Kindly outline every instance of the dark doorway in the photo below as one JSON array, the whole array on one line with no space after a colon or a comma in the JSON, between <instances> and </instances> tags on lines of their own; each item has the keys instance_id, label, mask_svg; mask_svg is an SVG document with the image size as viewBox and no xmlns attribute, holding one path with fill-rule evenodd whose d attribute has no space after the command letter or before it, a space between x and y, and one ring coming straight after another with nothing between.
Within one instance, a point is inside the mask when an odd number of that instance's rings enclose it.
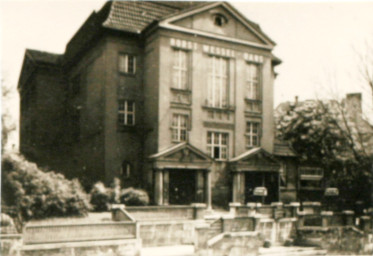
<instances>
[{"instance_id":1,"label":"dark doorway","mask_svg":"<svg viewBox=\"0 0 373 256\"><path fill-rule=\"evenodd\" d=\"M191 170L169 170L169 204L178 204L182 205L189 204L193 203L195 201L196 193L195 194L196 188L195 189L196 179L196 175L195 171Z\"/></svg>"},{"instance_id":2,"label":"dark doorway","mask_svg":"<svg viewBox=\"0 0 373 256\"><path fill-rule=\"evenodd\" d=\"M267 195L264 199L264 203L267 204L278 201L279 197L278 192L279 186L278 181L279 183L278 177L279 177L277 172L247 172L245 175L245 203L250 202L263 202L262 197L254 196L253 192L254 192L255 187L266 187L267 191Z\"/></svg>"}]
</instances>

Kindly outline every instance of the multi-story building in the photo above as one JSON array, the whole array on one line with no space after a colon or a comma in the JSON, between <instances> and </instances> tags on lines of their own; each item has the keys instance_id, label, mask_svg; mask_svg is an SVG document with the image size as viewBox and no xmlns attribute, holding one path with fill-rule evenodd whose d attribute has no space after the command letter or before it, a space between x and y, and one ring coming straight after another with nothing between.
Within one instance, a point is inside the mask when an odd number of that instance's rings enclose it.
<instances>
[{"instance_id":1,"label":"multi-story building","mask_svg":"<svg viewBox=\"0 0 373 256\"><path fill-rule=\"evenodd\" d=\"M243 203L252 200L254 187L262 186L267 188L266 202L276 201L280 198L281 157L295 157L294 153L288 148L274 143L273 90L275 75L274 67L282 62L272 54L275 43L255 24L226 2L168 2L123 1L119 2L107 2L100 11L92 14L68 43L64 54L60 55L31 50L27 49L19 83L21 102L21 152L38 163L63 172L69 177L79 176L84 185L97 180L104 180L109 183L116 177L120 177L124 186L141 186L148 190L156 204L184 204L194 202L225 204L232 201Z\"/></svg>"}]
</instances>

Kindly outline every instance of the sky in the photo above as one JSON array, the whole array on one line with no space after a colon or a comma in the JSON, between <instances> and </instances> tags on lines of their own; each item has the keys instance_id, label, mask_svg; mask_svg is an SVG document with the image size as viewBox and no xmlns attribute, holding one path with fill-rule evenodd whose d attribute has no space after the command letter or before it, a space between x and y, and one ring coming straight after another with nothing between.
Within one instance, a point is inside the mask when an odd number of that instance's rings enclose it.
<instances>
[{"instance_id":1,"label":"sky","mask_svg":"<svg viewBox=\"0 0 373 256\"><path fill-rule=\"evenodd\" d=\"M363 92L363 108L367 117L373 121L373 111L371 95L364 89L364 85L359 72L361 63L358 56L366 52L366 42L371 42L370 52L373 52L373 1L368 1L355 3L348 1L296 1L290 2L278 1L274 2L243 1L230 3L250 20L259 24L264 32L277 43L273 53L284 62L276 68L277 76L274 86L274 106L285 101L293 101L296 95L301 100L320 98L341 98L347 93ZM67 43L91 13L95 10L99 10L106 0L26 0L22 1L12 0L0 0L0 65L2 83L13 88L13 96L8 105L4 106L2 112L7 106L14 117L14 121L18 122L19 110L19 99L16 90L25 50L27 48L58 53L63 53ZM14 144L18 144L17 136L14 136Z\"/></svg>"}]
</instances>

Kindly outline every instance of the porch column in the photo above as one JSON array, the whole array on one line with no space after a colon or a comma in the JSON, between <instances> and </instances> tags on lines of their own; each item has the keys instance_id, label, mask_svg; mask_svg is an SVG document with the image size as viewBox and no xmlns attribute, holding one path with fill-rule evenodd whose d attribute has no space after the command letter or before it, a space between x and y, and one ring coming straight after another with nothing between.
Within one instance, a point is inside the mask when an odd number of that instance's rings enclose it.
<instances>
[{"instance_id":1,"label":"porch column","mask_svg":"<svg viewBox=\"0 0 373 256\"><path fill-rule=\"evenodd\" d=\"M196 173L196 193L195 197L196 202L200 203L204 202L204 182L204 171L202 170L197 170Z\"/></svg>"},{"instance_id":2,"label":"porch column","mask_svg":"<svg viewBox=\"0 0 373 256\"><path fill-rule=\"evenodd\" d=\"M155 176L154 183L155 181L154 188L154 201L156 205L162 205L163 203L163 173L162 169L155 169L154 172Z\"/></svg>"},{"instance_id":3,"label":"porch column","mask_svg":"<svg viewBox=\"0 0 373 256\"><path fill-rule=\"evenodd\" d=\"M207 170L205 176L206 174L204 189L205 187L205 202L207 206L207 209L211 209L212 208L211 195L211 170Z\"/></svg>"},{"instance_id":4,"label":"porch column","mask_svg":"<svg viewBox=\"0 0 373 256\"><path fill-rule=\"evenodd\" d=\"M163 169L163 205L168 205L169 203L169 170L165 169L164 171Z\"/></svg>"},{"instance_id":5,"label":"porch column","mask_svg":"<svg viewBox=\"0 0 373 256\"><path fill-rule=\"evenodd\" d=\"M245 200L245 184L244 173L242 172L234 172L233 181L233 202L235 202L244 204Z\"/></svg>"}]
</instances>

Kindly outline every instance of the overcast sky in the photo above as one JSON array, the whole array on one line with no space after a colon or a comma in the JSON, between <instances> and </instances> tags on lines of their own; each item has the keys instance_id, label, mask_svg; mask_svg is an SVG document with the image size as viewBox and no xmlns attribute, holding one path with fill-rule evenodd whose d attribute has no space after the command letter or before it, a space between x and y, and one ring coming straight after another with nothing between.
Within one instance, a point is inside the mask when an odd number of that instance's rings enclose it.
<instances>
[{"instance_id":1,"label":"overcast sky","mask_svg":"<svg viewBox=\"0 0 373 256\"><path fill-rule=\"evenodd\" d=\"M363 92L364 109L368 115L373 117L372 112L367 111L373 107L367 103L372 101L369 94L362 90L362 81L359 77L358 68L359 63L356 52L363 52L365 42L370 40L373 44L373 0L359 3L331 1L325 2L267 2L242 1L231 3L249 19L259 24L266 34L270 36L277 44L274 53L284 62L276 68L278 76L275 82L275 106L284 101L293 100L297 94L301 100L316 98L335 97L330 92L337 93L340 98L347 93L358 92ZM83 23L90 13L101 8L105 0L97 0L91 1L85 0L43 1L39 0L19 1L1 1L0 23L1 49L1 75L6 84L16 86L19 76L25 50L27 48L60 53L64 52L66 44ZM13 114L18 117L19 105L17 96L11 106ZM373 52L373 45L370 49Z\"/></svg>"}]
</instances>

